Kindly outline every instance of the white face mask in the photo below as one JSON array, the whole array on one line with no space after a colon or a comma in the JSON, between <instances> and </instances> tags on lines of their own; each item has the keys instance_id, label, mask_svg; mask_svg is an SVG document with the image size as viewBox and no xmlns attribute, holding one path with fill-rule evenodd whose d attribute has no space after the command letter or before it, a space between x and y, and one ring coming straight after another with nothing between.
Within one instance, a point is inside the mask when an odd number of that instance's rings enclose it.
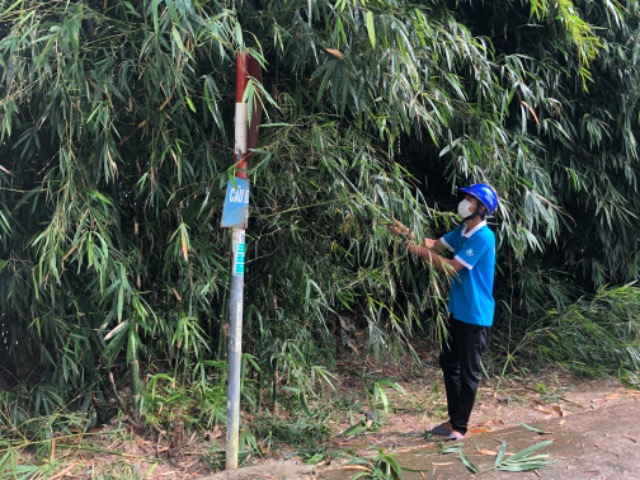
<instances>
[{"instance_id":1,"label":"white face mask","mask_svg":"<svg viewBox=\"0 0 640 480\"><path fill-rule=\"evenodd\" d=\"M472 215L473 215L474 211L470 209L472 205L470 201L466 199L463 199L458 205L458 206L457 210L459 215L464 219Z\"/></svg>"}]
</instances>

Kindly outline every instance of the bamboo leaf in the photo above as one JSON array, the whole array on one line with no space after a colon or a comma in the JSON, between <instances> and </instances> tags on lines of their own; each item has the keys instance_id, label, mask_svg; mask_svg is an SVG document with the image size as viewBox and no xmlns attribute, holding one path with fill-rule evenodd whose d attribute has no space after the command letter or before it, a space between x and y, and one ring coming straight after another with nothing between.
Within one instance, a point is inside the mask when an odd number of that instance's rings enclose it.
<instances>
[{"instance_id":1,"label":"bamboo leaf","mask_svg":"<svg viewBox=\"0 0 640 480\"><path fill-rule=\"evenodd\" d=\"M508 459L510 463L514 463L519 461L530 455L532 453L536 451L546 447L553 443L553 440L548 440L546 441L540 442L532 446L520 451L516 453Z\"/></svg>"},{"instance_id":2,"label":"bamboo leaf","mask_svg":"<svg viewBox=\"0 0 640 480\"><path fill-rule=\"evenodd\" d=\"M188 233L186 229L186 226L183 224L180 229L181 239L181 244L183 257L186 263L189 259L189 240Z\"/></svg>"},{"instance_id":3,"label":"bamboo leaf","mask_svg":"<svg viewBox=\"0 0 640 480\"><path fill-rule=\"evenodd\" d=\"M196 113L196 108L191 98L187 96L185 99L189 107L192 112Z\"/></svg>"},{"instance_id":4,"label":"bamboo leaf","mask_svg":"<svg viewBox=\"0 0 640 480\"><path fill-rule=\"evenodd\" d=\"M372 11L366 11L366 26L370 42L373 48L377 47L376 46L376 34L375 29L374 16Z\"/></svg>"},{"instance_id":5,"label":"bamboo leaf","mask_svg":"<svg viewBox=\"0 0 640 480\"><path fill-rule=\"evenodd\" d=\"M501 464L505 457L507 447L505 442L503 441L496 456L494 463L494 467L496 467Z\"/></svg>"},{"instance_id":6,"label":"bamboo leaf","mask_svg":"<svg viewBox=\"0 0 640 480\"><path fill-rule=\"evenodd\" d=\"M549 433L532 426L525 423L519 423L519 425L527 429L528 430L541 435L548 434L550 434Z\"/></svg>"},{"instance_id":7,"label":"bamboo leaf","mask_svg":"<svg viewBox=\"0 0 640 480\"><path fill-rule=\"evenodd\" d=\"M461 450L460 455L460 457L459 457L461 461L467 469L468 469L474 474L480 473L479 472L479 470L474 463L469 460L464 454Z\"/></svg>"},{"instance_id":8,"label":"bamboo leaf","mask_svg":"<svg viewBox=\"0 0 640 480\"><path fill-rule=\"evenodd\" d=\"M157 33L159 30L159 5L161 0L152 0L151 5L152 15L153 19L154 31Z\"/></svg>"}]
</instances>

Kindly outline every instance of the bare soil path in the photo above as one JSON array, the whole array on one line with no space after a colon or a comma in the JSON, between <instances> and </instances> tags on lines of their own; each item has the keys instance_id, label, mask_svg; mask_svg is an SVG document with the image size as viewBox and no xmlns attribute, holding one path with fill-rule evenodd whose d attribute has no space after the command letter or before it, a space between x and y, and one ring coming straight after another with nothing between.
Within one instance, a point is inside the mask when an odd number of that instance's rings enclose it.
<instances>
[{"instance_id":1,"label":"bare soil path","mask_svg":"<svg viewBox=\"0 0 640 480\"><path fill-rule=\"evenodd\" d=\"M469 478L470 474L460 460L459 453L442 454L442 444L435 439L425 439L425 431L445 418L446 410L441 376L432 365L419 372L406 373L402 366L387 366L383 369L368 368L366 378L392 379L402 391L386 386L386 413L381 400L365 394L363 375L345 367L335 385L337 390L327 397L336 411L325 424L331 433L328 443L317 447L327 453L320 462L309 465L296 447L284 444L271 444L263 449L263 456L250 458L243 467L232 472L211 472L212 445L219 444L224 449L224 428L217 427L204 439L187 431L182 438L179 456L169 457L168 435L139 435L125 419L97 430L77 445L61 438L51 455L52 479L171 480L202 479L294 479L345 480L359 472L348 469L348 463L355 457L363 459L372 458L381 451L394 456L400 465L415 470L404 472L407 480ZM481 478L608 479L640 479L640 391L624 388L614 378L586 381L567 374L550 372L546 374L484 379L471 420L470 436L462 442L461 451L481 469L491 465L502 441L507 442L507 453L514 453L542 441L554 440L542 453L548 453L554 463L536 472L512 473L488 471ZM361 421L368 410L375 414L371 427L357 435L344 435L349 427ZM533 426L548 433L541 436L521 424ZM339 405L349 405L349 412L340 412ZM283 407L281 415L288 415Z\"/></svg>"},{"instance_id":2,"label":"bare soil path","mask_svg":"<svg viewBox=\"0 0 640 480\"><path fill-rule=\"evenodd\" d=\"M607 479L640 479L640 396L640 392L622 387L614 380L583 381L568 375L554 375L536 376L535 381L517 378L489 381L482 387L473 416L471 433L460 445L459 449L479 470L487 470L481 478ZM396 406L395 411L387 416L380 427L363 435L347 438L337 434L331 439L334 446L362 457L372 458L381 451L392 454L398 463L405 468L404 477L408 480L473 478L472 474L461 461L459 452L441 453L449 444L443 445L438 438L425 439L424 432L443 417L436 414L444 414L442 393L435 382L406 382L404 395L390 398L390 403ZM362 471L353 469L346 458L337 458L314 465L307 465L293 455L289 461L269 461L230 472L223 472L202 478L207 480L222 479L298 479L345 480ZM553 441L537 453L548 454L552 464L534 472L498 472L490 470L502 441L507 444L507 456L547 440ZM346 425L335 425L335 432L343 432Z\"/></svg>"},{"instance_id":3,"label":"bare soil path","mask_svg":"<svg viewBox=\"0 0 640 480\"><path fill-rule=\"evenodd\" d=\"M615 479L640 479L640 422L635 421L640 411L640 402L632 400L601 408L571 415L561 419L557 418L537 422L533 425L544 433L537 433L523 427L512 427L473 436L460 442L460 452L481 471L487 471L480 476L486 479L521 478L526 479L542 478L552 480ZM409 480L438 479L466 479L475 477L460 459L460 453L440 453L442 447L434 442L425 442L423 446L399 450L396 459L401 466L412 469L404 472L404 479ZM537 444L543 441L551 441L549 445L535 453L548 454L553 463L539 470L528 472L507 472L491 470L500 445L504 442L507 446L507 456ZM307 475L326 480L346 480L354 474L344 467L339 467L332 470L320 470Z\"/></svg>"}]
</instances>

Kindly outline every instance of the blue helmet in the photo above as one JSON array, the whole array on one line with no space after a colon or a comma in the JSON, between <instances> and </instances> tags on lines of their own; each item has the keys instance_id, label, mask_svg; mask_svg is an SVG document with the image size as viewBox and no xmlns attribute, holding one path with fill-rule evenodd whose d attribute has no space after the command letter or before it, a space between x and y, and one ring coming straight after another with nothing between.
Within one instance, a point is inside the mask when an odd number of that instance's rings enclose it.
<instances>
[{"instance_id":1,"label":"blue helmet","mask_svg":"<svg viewBox=\"0 0 640 480\"><path fill-rule=\"evenodd\" d=\"M486 184L478 183L479 184L474 184L464 188L459 188L458 190L474 196L476 198L486 207L489 214L493 214L497 208L499 203L497 193L493 188Z\"/></svg>"}]
</instances>

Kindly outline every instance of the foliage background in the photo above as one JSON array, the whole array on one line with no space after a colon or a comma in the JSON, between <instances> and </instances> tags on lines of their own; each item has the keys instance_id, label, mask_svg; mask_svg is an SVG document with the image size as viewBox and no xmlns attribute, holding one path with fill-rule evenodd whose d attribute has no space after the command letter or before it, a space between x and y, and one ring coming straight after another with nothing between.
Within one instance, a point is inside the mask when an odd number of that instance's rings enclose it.
<instances>
[{"instance_id":1,"label":"foliage background","mask_svg":"<svg viewBox=\"0 0 640 480\"><path fill-rule=\"evenodd\" d=\"M157 404L198 405L196 416L210 425L224 420L224 399L229 233L218 226L232 155L236 51L247 50L264 66L264 89L254 84L247 95L250 104L264 103L266 117L252 162L252 198L245 300L245 402L256 407L283 397L304 404L322 381L330 382L335 352L344 347L381 356L411 351L418 341L438 343L446 302L447 280L408 258L383 227L394 215L421 235L439 236L454 225L455 188L475 181L489 182L498 189L502 206L491 222L499 241L496 326L492 350L502 373L517 360L530 369L553 360L588 374L613 372L634 383L638 369L638 222L639 8L636 1L596 0L520 1L408 0L226 1L0 0L0 357L5 416L11 423L69 406L90 411L98 422L100 404L123 384L131 385L136 410L157 411Z\"/></svg>"}]
</instances>

